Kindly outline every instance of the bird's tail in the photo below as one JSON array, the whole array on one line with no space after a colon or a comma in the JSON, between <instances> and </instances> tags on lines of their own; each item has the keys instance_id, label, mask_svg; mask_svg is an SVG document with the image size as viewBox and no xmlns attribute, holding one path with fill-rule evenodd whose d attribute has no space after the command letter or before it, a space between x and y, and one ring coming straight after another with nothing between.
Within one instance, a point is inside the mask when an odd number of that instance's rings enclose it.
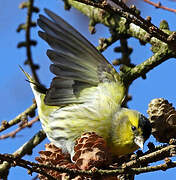
<instances>
[{"instance_id":1,"label":"bird's tail","mask_svg":"<svg viewBox=\"0 0 176 180\"><path fill-rule=\"evenodd\" d=\"M56 106L49 106L44 103L44 101L47 90L44 86L34 80L34 78L28 74L28 73L24 71L22 67L20 67L20 68L25 75L27 79L28 83L29 82L32 89L33 93L34 94L38 109L38 114L43 128L47 135L49 134L47 133L51 131L50 130L48 126L48 118L50 114L54 111L60 107Z\"/></svg>"},{"instance_id":2,"label":"bird's tail","mask_svg":"<svg viewBox=\"0 0 176 180\"><path fill-rule=\"evenodd\" d=\"M33 93L35 97L36 102L38 107L40 107L41 104L43 100L44 95L45 96L47 89L42 85L34 80L34 78L32 78L32 76L26 72L24 70L21 66L19 66L21 70L25 75L27 79L28 83L29 82L32 89Z\"/></svg>"}]
</instances>

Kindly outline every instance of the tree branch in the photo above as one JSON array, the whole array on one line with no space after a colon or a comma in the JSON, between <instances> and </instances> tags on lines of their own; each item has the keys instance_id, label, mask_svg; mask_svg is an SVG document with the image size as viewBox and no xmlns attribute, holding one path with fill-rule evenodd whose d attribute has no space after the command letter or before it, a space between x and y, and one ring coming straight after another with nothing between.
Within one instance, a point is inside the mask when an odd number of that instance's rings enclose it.
<instances>
[{"instance_id":1,"label":"tree branch","mask_svg":"<svg viewBox=\"0 0 176 180\"><path fill-rule=\"evenodd\" d=\"M123 71L121 74L124 81L126 85L129 85L131 82L139 77L145 77L146 73L148 72L158 65L172 57L176 57L175 44L175 34L171 32L167 29L168 30L161 30L157 28L152 24L138 15L136 15L125 5L120 1L114 0L112 1L122 8L126 10L124 15L120 12L123 10L111 6L104 1L98 2L87 0L68 0L67 2L72 6L76 8L91 19L92 19L97 23L101 23L109 27L110 29L114 29L118 34L120 36L134 37L145 43L147 42L151 44L153 49L152 49L155 54L147 60L140 64L132 68L124 66L121 70ZM134 22L137 22L133 19L134 15L136 16L135 18L139 19L140 23L138 24ZM132 16L128 14L128 12L133 13ZM146 26L150 27L151 29L146 29ZM124 17L127 19L129 23L123 18ZM86 4L91 5L91 6L84 5ZM122 17L117 15L123 15ZM130 19L127 17L132 17ZM173 40L168 40L171 38ZM153 29L151 32L152 27Z\"/></svg>"},{"instance_id":2,"label":"tree branch","mask_svg":"<svg viewBox=\"0 0 176 180\"><path fill-rule=\"evenodd\" d=\"M0 136L0 140L5 139L9 137L13 137L14 138L18 132L19 132L23 129L27 127L31 127L35 122L39 121L39 117L37 115L37 117L28 122L26 122L18 127L16 130L6 134Z\"/></svg>"},{"instance_id":3,"label":"tree branch","mask_svg":"<svg viewBox=\"0 0 176 180\"><path fill-rule=\"evenodd\" d=\"M118 168L114 170L100 170L96 169L88 171L86 171L71 169L63 167L57 167L50 165L39 164L21 159L18 156L5 154L0 154L0 159L4 161L7 161L12 165L23 167L28 169L32 172L38 172L42 174L44 173L41 173L47 169L57 171L61 173L67 173L71 175L79 175L92 176L90 177L97 176L107 176L123 174L138 174L142 173L151 172L159 170L164 170L164 171L171 168L176 167L176 162L172 162L169 158L165 158L165 163L160 165L148 167L149 166L143 167L133 167L137 165L136 162L141 165L145 160L145 163L150 161L151 159L156 158L156 160L159 156L157 155L164 156L162 157L169 155L170 151L174 148L175 150L176 146L176 145L171 145L166 147L165 147L160 150L151 153L147 155L145 155L135 160L136 161L130 161L135 163L127 163L121 167Z\"/></svg>"},{"instance_id":4,"label":"tree branch","mask_svg":"<svg viewBox=\"0 0 176 180\"><path fill-rule=\"evenodd\" d=\"M46 138L46 135L44 131L42 130L41 130L35 134L30 140L21 146L18 150L13 153L13 156L19 158L20 158L27 154L31 154L32 153L32 149L38 145L40 143ZM9 163L6 161L5 161L1 164L0 165L0 177L4 176L5 175L3 174L8 175L9 168L11 167Z\"/></svg>"},{"instance_id":5,"label":"tree branch","mask_svg":"<svg viewBox=\"0 0 176 180\"><path fill-rule=\"evenodd\" d=\"M165 6L162 5L161 2L155 3L149 0L144 0L145 2L157 8L163 9L168 11L176 13L176 9L169 8Z\"/></svg>"},{"instance_id":6,"label":"tree branch","mask_svg":"<svg viewBox=\"0 0 176 180\"><path fill-rule=\"evenodd\" d=\"M115 0L113 0L114 3L122 8L123 9L118 8L115 6L110 5L107 1L98 2L87 0L76 0L76 1L89 5L99 8L100 8L112 14L117 15L118 15L125 18L128 22L129 23L133 23L138 26L145 30L147 32L152 36L150 37L154 37L166 43L167 43L168 34L165 33L159 29L153 24L151 22L144 19L140 16L135 13L129 8L121 1Z\"/></svg>"},{"instance_id":7,"label":"tree branch","mask_svg":"<svg viewBox=\"0 0 176 180\"><path fill-rule=\"evenodd\" d=\"M30 161L24 160L17 157L12 156L14 155L7 154L3 155L5 154L0 154L0 158L2 162L3 161L8 162L10 166L15 166L13 167L17 166L22 167L28 170L28 173L32 174L34 172L45 175L48 178L52 180L55 180L55 178L54 178L46 173L46 172L38 168L36 168L35 163L31 163Z\"/></svg>"},{"instance_id":8,"label":"tree branch","mask_svg":"<svg viewBox=\"0 0 176 180\"><path fill-rule=\"evenodd\" d=\"M175 152L173 151L176 150L176 145L170 145L165 147L160 147L162 148L158 150L156 149L155 151L151 152L149 151L147 152L142 156L134 160L132 160L123 164L122 163L122 167L130 168L131 167L137 167L135 166L140 165L145 163L146 164L156 162L162 160L167 157L172 157L176 155L171 152Z\"/></svg>"},{"instance_id":9,"label":"tree branch","mask_svg":"<svg viewBox=\"0 0 176 180\"><path fill-rule=\"evenodd\" d=\"M31 27L35 27L36 25L36 23L32 22L32 13L35 12L39 12L39 9L32 4L34 4L34 0L28 0L28 2L23 2L20 6L20 8L27 8L27 13L26 24L22 24L18 26L17 32L18 32L23 29L26 30L25 38L26 38L25 42L19 42L17 48L26 47L26 51L27 59L25 62L25 64L28 64L30 66L32 74L33 77L36 82L39 83L39 79L37 75L36 71L39 67L38 65L33 63L31 48L31 46L34 46L38 43L34 40L31 40L30 36L31 32L30 34Z\"/></svg>"},{"instance_id":10,"label":"tree branch","mask_svg":"<svg viewBox=\"0 0 176 180\"><path fill-rule=\"evenodd\" d=\"M164 34L165 38L165 40L162 42L155 38L153 36L151 32L148 33L147 31L139 26L135 25L132 20L132 22L127 23L127 21L124 17L120 17L116 12L110 12L102 5L96 4L96 8L92 6L95 4L93 1L86 0L82 0L80 1L84 1L88 4L90 4L90 6L87 5L82 3L76 2L79 0L67 0L67 3L71 6L72 6L81 12L85 15L90 18L90 20L94 22L94 24L100 23L103 24L111 29L113 29L119 36L134 37L138 39L143 42L149 43L153 45L158 46L158 44L167 44L163 42L166 42L168 42L168 40L166 40L166 37L168 38L168 37L172 32L169 34L169 30L167 33L160 30L158 31L163 33L164 33ZM156 27L151 25L150 27L150 32L152 28L153 26L154 28ZM146 19L145 22L148 22ZM97 8L98 5L99 8ZM105 9L100 9L103 8Z\"/></svg>"},{"instance_id":11,"label":"tree branch","mask_svg":"<svg viewBox=\"0 0 176 180\"><path fill-rule=\"evenodd\" d=\"M169 51L168 47L166 46L164 47L163 47L156 53L151 57L142 63L132 68L126 67L128 66L123 66L123 69L120 70L122 71L121 74L122 78L125 84L127 85L131 84L134 80L144 75L151 70L157 66L170 58L174 57L174 55L172 51Z\"/></svg>"},{"instance_id":12,"label":"tree branch","mask_svg":"<svg viewBox=\"0 0 176 180\"><path fill-rule=\"evenodd\" d=\"M33 114L35 110L37 107L37 106L35 102L33 104L22 113L20 114L12 120L8 122L6 121L2 121L2 124L0 128L0 132L1 132L20 122L22 119L26 118L27 115Z\"/></svg>"},{"instance_id":13,"label":"tree branch","mask_svg":"<svg viewBox=\"0 0 176 180\"><path fill-rule=\"evenodd\" d=\"M99 41L99 46L97 46L97 49L101 52L105 51L106 49L118 40L121 38L116 34L116 35L114 34L116 33L112 34L112 36L108 38L104 39L106 38L100 38Z\"/></svg>"}]
</instances>

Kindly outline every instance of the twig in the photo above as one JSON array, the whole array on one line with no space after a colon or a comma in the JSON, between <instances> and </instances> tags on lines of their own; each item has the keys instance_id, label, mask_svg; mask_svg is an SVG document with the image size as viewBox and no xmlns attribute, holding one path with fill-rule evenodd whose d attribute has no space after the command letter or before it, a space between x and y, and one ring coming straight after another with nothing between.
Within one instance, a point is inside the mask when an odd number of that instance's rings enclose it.
<instances>
[{"instance_id":1,"label":"twig","mask_svg":"<svg viewBox=\"0 0 176 180\"><path fill-rule=\"evenodd\" d=\"M27 154L31 154L32 153L32 149L34 148L46 138L46 135L44 131L42 130L41 130L35 134L30 140L21 146L18 150L13 153L14 158L15 157L19 157L18 158L22 157ZM0 165L0 177L4 175L4 174L8 174L8 171L11 166L10 165L7 161L5 161L1 164Z\"/></svg>"},{"instance_id":2,"label":"twig","mask_svg":"<svg viewBox=\"0 0 176 180\"><path fill-rule=\"evenodd\" d=\"M34 2L34 0L28 0L28 2L23 2L20 6L20 8L27 8L27 15L26 24L20 24L17 30L18 33L21 29L25 29L26 30L26 34L25 35L26 40L27 41L18 43L18 48L22 47L26 47L26 51L27 59L25 62L26 65L27 63L30 67L32 72L32 75L34 79L37 83L39 83L39 79L37 75L36 71L39 67L39 66L33 63L31 48L31 46L34 46L38 43L34 40L31 40L30 37L30 33L31 27L37 26L36 25L36 23L32 22L32 13L34 12L38 12L39 10L39 9L33 6Z\"/></svg>"},{"instance_id":3,"label":"twig","mask_svg":"<svg viewBox=\"0 0 176 180\"><path fill-rule=\"evenodd\" d=\"M137 159L129 161L122 165L123 168L124 166L128 168L133 167L134 167L139 164L139 165L144 163L149 164L147 163L151 163L162 160L167 157L171 157L174 155L171 153L173 149L176 149L176 145L171 145L164 147L159 150L157 150L148 154L142 156Z\"/></svg>"},{"instance_id":4,"label":"twig","mask_svg":"<svg viewBox=\"0 0 176 180\"><path fill-rule=\"evenodd\" d=\"M112 33L112 36L106 39L104 38L100 38L99 41L99 46L97 46L97 49L101 52L105 51L105 50L115 42L118 40L119 40L119 38L118 34L114 35L116 34L113 35Z\"/></svg>"},{"instance_id":5,"label":"twig","mask_svg":"<svg viewBox=\"0 0 176 180\"><path fill-rule=\"evenodd\" d=\"M24 160L17 157L13 157L15 156L8 154L2 155L4 154L0 154L0 157L1 161L5 161L9 163L10 166L19 166L24 168L28 170L28 173L32 174L34 172L41 174L42 174L48 178L52 180L56 180L56 179L46 173L46 171L44 171L41 169L37 168L35 163L31 163L30 161Z\"/></svg>"},{"instance_id":6,"label":"twig","mask_svg":"<svg viewBox=\"0 0 176 180\"><path fill-rule=\"evenodd\" d=\"M36 69L37 69L36 65L34 65L32 58L31 45L30 40L31 42L30 37L30 33L31 21L33 9L33 6L34 0L29 0L29 2L27 14L27 18L26 25L27 25L26 30L26 39L27 45L26 43L27 57L28 57L27 61L28 61L31 68L32 74L35 81L39 83L39 79L36 73Z\"/></svg>"},{"instance_id":7,"label":"twig","mask_svg":"<svg viewBox=\"0 0 176 180\"><path fill-rule=\"evenodd\" d=\"M6 121L2 121L2 124L0 128L0 132L1 132L20 122L21 120L22 119L26 116L34 112L37 107L36 103L34 102L33 104L22 113L16 117L12 120L8 122Z\"/></svg>"},{"instance_id":8,"label":"twig","mask_svg":"<svg viewBox=\"0 0 176 180\"><path fill-rule=\"evenodd\" d=\"M161 2L155 3L149 0L144 0L145 2L157 8L163 9L168 11L176 13L176 9L169 8L165 6L162 5Z\"/></svg>"},{"instance_id":9,"label":"twig","mask_svg":"<svg viewBox=\"0 0 176 180\"><path fill-rule=\"evenodd\" d=\"M40 119L39 118L37 115L37 117L30 121L23 124L15 130L11 132L0 136L0 140L5 139L9 137L15 137L17 133L26 127L30 127L36 122Z\"/></svg>"},{"instance_id":10,"label":"twig","mask_svg":"<svg viewBox=\"0 0 176 180\"><path fill-rule=\"evenodd\" d=\"M33 180L37 180L38 179L38 175L37 175L33 178L31 179Z\"/></svg>"},{"instance_id":11,"label":"twig","mask_svg":"<svg viewBox=\"0 0 176 180\"><path fill-rule=\"evenodd\" d=\"M130 67L134 67L135 65L131 63L130 55L132 52L133 51L132 48L128 47L128 44L127 37L121 37L120 40L120 47L116 47L114 50L115 52L123 54L121 55L123 56L119 59L116 59L111 63L116 66L118 65L122 66L119 68L122 69L120 68L124 66L123 65ZM124 107L128 107L127 106L128 101L129 101L133 98L127 93L129 92L129 88L127 87L126 86L125 99L124 98L123 102L122 106Z\"/></svg>"},{"instance_id":12,"label":"twig","mask_svg":"<svg viewBox=\"0 0 176 180\"><path fill-rule=\"evenodd\" d=\"M116 47L114 50L115 52L123 54L121 55L123 56L119 59L117 59L113 61L113 65L125 65L129 67L134 67L135 65L131 63L130 57L129 57L133 50L131 49L133 48L129 48L128 45L127 38L123 37L121 37L120 40L120 45L121 45L120 47Z\"/></svg>"},{"instance_id":13,"label":"twig","mask_svg":"<svg viewBox=\"0 0 176 180\"><path fill-rule=\"evenodd\" d=\"M159 165L147 167L137 168L132 168L134 172L135 170L135 174L139 174L143 173L152 172L160 170L165 171L168 169L176 167L176 162L174 161L173 163L170 159L166 158L168 159L168 163L167 161L164 163Z\"/></svg>"}]
</instances>

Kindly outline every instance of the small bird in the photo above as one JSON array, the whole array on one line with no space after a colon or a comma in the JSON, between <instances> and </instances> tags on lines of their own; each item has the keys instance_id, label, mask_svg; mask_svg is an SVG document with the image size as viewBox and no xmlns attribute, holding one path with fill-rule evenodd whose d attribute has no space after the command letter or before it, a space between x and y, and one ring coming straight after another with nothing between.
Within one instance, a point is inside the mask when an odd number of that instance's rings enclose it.
<instances>
[{"instance_id":1,"label":"small bird","mask_svg":"<svg viewBox=\"0 0 176 180\"><path fill-rule=\"evenodd\" d=\"M143 149L143 144L149 137L151 133L151 126L149 120L143 115L136 111L121 107L125 94L125 89L120 76L113 67L96 48L71 26L58 16L49 10L45 9L46 14L51 18L49 19L43 15L39 15L38 24L44 32L39 31L39 36L49 44L52 50L47 50L47 55L53 63L50 66L50 71L55 74L49 89L45 89L42 85L38 84L34 80L29 74L25 73L29 81L37 103L39 117L43 128L46 133L49 140L56 146L62 149L63 152L69 152L73 158L74 153L73 149L75 144L76 139L86 132L94 132L98 135L104 138L110 151L113 155L122 156L137 150L139 147Z\"/></svg>"}]
</instances>

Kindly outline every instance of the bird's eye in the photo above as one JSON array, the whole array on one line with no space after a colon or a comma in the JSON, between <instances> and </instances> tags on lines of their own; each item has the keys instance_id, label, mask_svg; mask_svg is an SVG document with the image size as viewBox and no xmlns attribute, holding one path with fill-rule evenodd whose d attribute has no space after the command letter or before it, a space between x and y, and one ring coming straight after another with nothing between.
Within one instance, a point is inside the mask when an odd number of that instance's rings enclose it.
<instances>
[{"instance_id":1,"label":"bird's eye","mask_svg":"<svg viewBox=\"0 0 176 180\"><path fill-rule=\"evenodd\" d=\"M137 127L133 126L131 127L134 132L136 129L136 128Z\"/></svg>"}]
</instances>

